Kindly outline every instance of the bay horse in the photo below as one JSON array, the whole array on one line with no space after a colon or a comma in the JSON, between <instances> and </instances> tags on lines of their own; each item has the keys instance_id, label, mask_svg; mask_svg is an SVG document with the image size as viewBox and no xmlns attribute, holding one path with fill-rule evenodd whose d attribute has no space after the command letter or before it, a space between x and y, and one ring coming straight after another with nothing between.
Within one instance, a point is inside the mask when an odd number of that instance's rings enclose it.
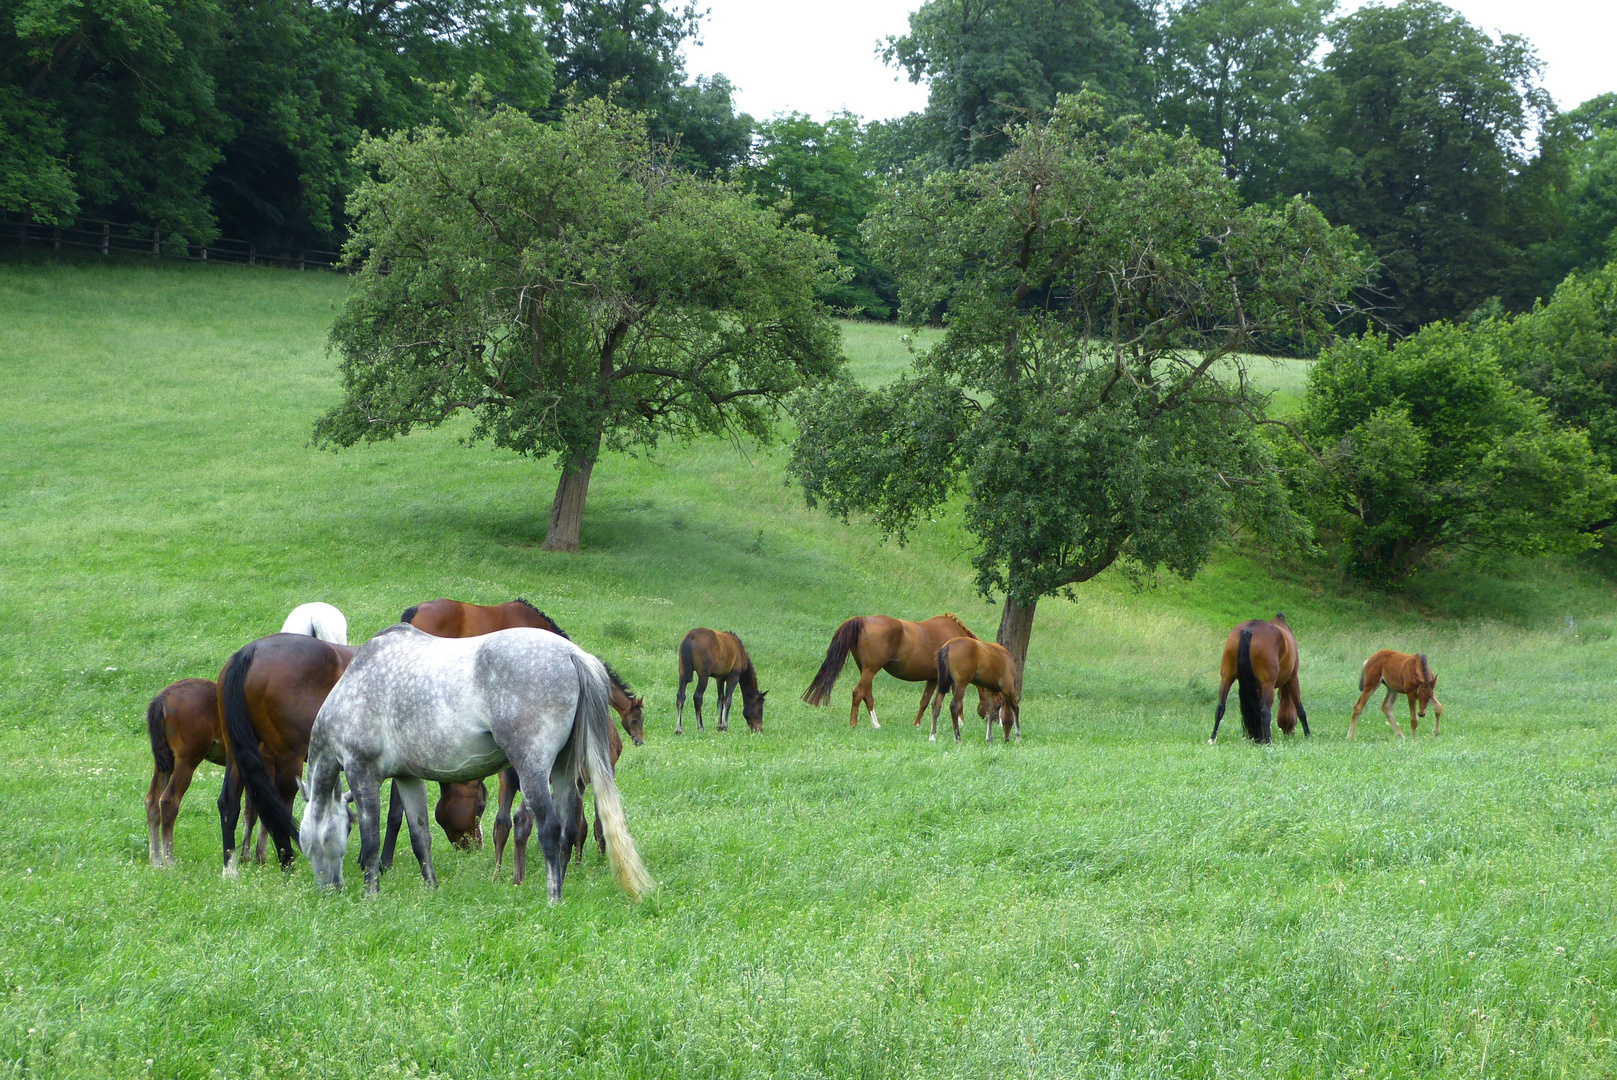
<instances>
[{"instance_id":1,"label":"bay horse","mask_svg":"<svg viewBox=\"0 0 1617 1080\"><path fill-rule=\"evenodd\" d=\"M960 741L964 694L968 686L976 685L981 693L995 695L996 704L993 712L980 707L978 714L986 719L986 741L991 744L996 710L1002 726L1005 742L1010 742L1013 725L1020 742L1019 708L1021 681L1017 666L1009 651L996 643L982 641L973 637L957 637L945 643L936 655L936 697L933 703L930 741L935 741L938 717L946 693L951 693L950 710L956 742Z\"/></svg>"},{"instance_id":2,"label":"bay horse","mask_svg":"<svg viewBox=\"0 0 1617 1080\"><path fill-rule=\"evenodd\" d=\"M546 863L548 899L559 903L568 859L580 827L578 784L586 772L594 784L610 862L620 887L637 899L652 886L628 831L609 756L608 676L602 663L565 638L534 628L518 628L466 639L437 638L404 623L382 631L361 647L321 709L311 734L301 843L319 886L343 887L342 865L350 829L343 807L342 775L346 775L358 812L365 891L374 894L380 887L380 781L390 776L403 797L411 842L427 884L436 885L426 815L425 780L465 782L514 766L525 793L524 815L535 818ZM244 772L262 767L243 758Z\"/></svg>"},{"instance_id":3,"label":"bay horse","mask_svg":"<svg viewBox=\"0 0 1617 1080\"><path fill-rule=\"evenodd\" d=\"M1249 620L1234 627L1227 638L1221 660L1221 681L1213 731L1208 743L1214 743L1224 713L1231 683L1238 683L1239 705L1246 734L1257 743L1266 744L1272 741L1271 719L1278 723L1283 733L1290 735L1300 720L1305 737L1311 734L1300 696L1299 655L1296 641L1282 612L1273 621ZM1277 692L1280 700L1278 714L1273 707Z\"/></svg>"},{"instance_id":4,"label":"bay horse","mask_svg":"<svg viewBox=\"0 0 1617 1080\"><path fill-rule=\"evenodd\" d=\"M1436 675L1432 672L1425 654L1406 654L1390 650L1379 650L1367 660L1362 668L1360 683L1361 694L1352 712L1348 738L1353 737L1358 719L1367 701L1378 687L1387 686L1387 694L1380 707L1390 725L1400 738L1404 737L1392 712L1391 704L1399 694L1408 695L1411 733L1415 733L1418 725L1417 703L1420 717L1424 717L1429 703L1435 709L1433 736L1439 734L1443 707L1435 697Z\"/></svg>"},{"instance_id":5,"label":"bay horse","mask_svg":"<svg viewBox=\"0 0 1617 1080\"><path fill-rule=\"evenodd\" d=\"M936 652L954 637L977 638L952 612L916 623L881 615L850 618L835 631L824 661L802 700L811 705L822 705L828 698L850 653L862 672L853 693L849 727L856 727L861 701L867 706L872 727L880 729L871 685L877 672L883 670L903 681L927 683L913 726L919 726L935 690L937 677ZM987 696L983 691L979 705L979 715L987 713Z\"/></svg>"},{"instance_id":6,"label":"bay horse","mask_svg":"<svg viewBox=\"0 0 1617 1080\"><path fill-rule=\"evenodd\" d=\"M330 603L313 602L303 604L293 609L284 622L280 632L312 636L334 644L347 645L347 621L342 612Z\"/></svg>"},{"instance_id":7,"label":"bay horse","mask_svg":"<svg viewBox=\"0 0 1617 1080\"><path fill-rule=\"evenodd\" d=\"M212 680L191 678L172 683L157 694L147 706L146 717L154 763L151 783L145 798L149 838L149 862L154 866L173 866L173 832L179 808L198 766L204 761L226 766L217 699L217 684Z\"/></svg>"},{"instance_id":8,"label":"bay horse","mask_svg":"<svg viewBox=\"0 0 1617 1080\"><path fill-rule=\"evenodd\" d=\"M237 877L234 841L244 783L261 821L272 836L281 866L289 867L293 858L291 839L296 826L291 809L316 715L356 653L353 648L298 634L274 634L249 643L229 658L218 680L217 699L228 766L224 786L219 797L225 878Z\"/></svg>"},{"instance_id":9,"label":"bay horse","mask_svg":"<svg viewBox=\"0 0 1617 1080\"><path fill-rule=\"evenodd\" d=\"M717 729L726 732L734 693L739 684L743 697L743 716L752 731L762 731L765 692L758 689L755 667L740 638L732 632L718 632L704 628L695 628L688 632L679 645L679 687L676 700L676 735L682 734L682 715L687 686L694 676L698 679L693 701L700 731L702 727L702 699L710 676L718 680L720 694Z\"/></svg>"},{"instance_id":10,"label":"bay horse","mask_svg":"<svg viewBox=\"0 0 1617 1080\"><path fill-rule=\"evenodd\" d=\"M521 597L505 604L485 606L444 598L409 607L399 620L435 636L457 638L470 637L518 627L529 627L551 632L571 641L569 636L552 618ZM461 784L441 784L435 818L453 845L466 849L474 842L482 847L481 818L487 803L487 786L480 781ZM606 664L610 685L610 705L619 715L623 729L637 746L644 745L644 697L635 696L631 688ZM513 823L511 808L516 788L514 772L501 777L499 806L495 821L496 866ZM389 812L380 864L384 871L391 867L405 808L398 797L390 795ZM621 738L612 736L621 754Z\"/></svg>"}]
</instances>

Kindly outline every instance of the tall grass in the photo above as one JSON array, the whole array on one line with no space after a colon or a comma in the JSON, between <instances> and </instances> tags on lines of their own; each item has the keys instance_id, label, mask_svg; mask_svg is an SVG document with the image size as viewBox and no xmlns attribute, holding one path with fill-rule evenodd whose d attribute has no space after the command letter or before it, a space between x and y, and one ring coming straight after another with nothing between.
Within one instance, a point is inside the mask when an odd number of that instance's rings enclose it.
<instances>
[{"instance_id":1,"label":"tall grass","mask_svg":"<svg viewBox=\"0 0 1617 1080\"><path fill-rule=\"evenodd\" d=\"M465 424L335 455L308 448L311 421L337 394L323 333L348 284L338 277L241 268L0 263L0 759L0 900L11 918L0 946L0 1071L9 1075L318 1076L1588 1076L1611 1075L1617 1003L1611 583L1577 562L1449 565L1393 601L1227 551L1200 578L1138 590L1110 576L1038 611L1019 746L930 743L907 724L919 687L877 678L883 730L847 728L848 675L825 710L798 702L837 622L859 612L924 616L950 609L991 635L998 610L971 592L968 540L950 513L904 550L806 509L782 478L783 450L702 441L645 459L610 457L596 470L578 556L540 552L554 471L487 446L464 446ZM148 867L142 798L151 767L141 710L172 679L215 675L229 653L311 598L338 604L359 640L436 595L492 602L531 598L648 696L648 744L626 750L619 773L632 832L661 890L637 906L616 891L596 852L570 873L562 906L491 877L491 853L435 848L441 888L427 891L404 855L375 898L316 894L305 866L218 879L217 768L200 773L178 822L175 871ZM1256 749L1231 734L1207 746L1221 640L1232 622L1279 609L1298 631L1313 737ZM697 624L741 633L771 693L764 734L672 733L677 640ZM1397 741L1371 710L1352 744L1343 739L1363 657L1384 645L1429 653L1448 713L1442 737ZM895 329L849 324L845 341L860 378L890 379L908 357Z\"/></svg>"}]
</instances>

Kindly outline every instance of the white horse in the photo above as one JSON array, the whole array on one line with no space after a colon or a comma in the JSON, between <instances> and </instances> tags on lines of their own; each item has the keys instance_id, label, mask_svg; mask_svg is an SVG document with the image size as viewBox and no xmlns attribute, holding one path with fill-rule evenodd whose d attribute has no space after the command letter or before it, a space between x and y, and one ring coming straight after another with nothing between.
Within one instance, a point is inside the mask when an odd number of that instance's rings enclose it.
<instances>
[{"instance_id":1,"label":"white horse","mask_svg":"<svg viewBox=\"0 0 1617 1080\"><path fill-rule=\"evenodd\" d=\"M322 602L310 602L296 607L287 617L280 632L312 636L329 643L347 645L347 621L342 612L333 605Z\"/></svg>"},{"instance_id":2,"label":"white horse","mask_svg":"<svg viewBox=\"0 0 1617 1080\"><path fill-rule=\"evenodd\" d=\"M610 863L620 886L636 898L652 886L627 829L610 759L609 678L603 663L563 637L529 627L462 639L437 638L401 622L365 643L323 704L311 730L300 842L320 885L340 888L349 830L340 774L346 774L355 801L361 834L360 858L367 893L379 891L380 781L389 776L403 802L412 845L428 884L435 884L424 781L465 782L495 774L510 765L516 769L525 798L518 840L537 824L551 902L559 902L567 860L583 826L578 780L585 771L594 785Z\"/></svg>"}]
</instances>

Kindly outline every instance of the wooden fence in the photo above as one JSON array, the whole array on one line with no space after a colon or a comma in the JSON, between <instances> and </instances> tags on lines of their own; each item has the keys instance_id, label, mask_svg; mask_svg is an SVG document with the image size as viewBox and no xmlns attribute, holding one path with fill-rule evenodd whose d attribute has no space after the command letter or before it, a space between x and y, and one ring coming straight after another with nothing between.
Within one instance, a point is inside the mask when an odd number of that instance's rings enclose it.
<instances>
[{"instance_id":1,"label":"wooden fence","mask_svg":"<svg viewBox=\"0 0 1617 1080\"><path fill-rule=\"evenodd\" d=\"M253 265L272 265L300 269L352 270L343 264L341 252L312 249L283 249L278 252L262 251L252 242L218 238L207 245L195 245L176 235L163 236L156 227L121 224L100 220L82 218L70 225L58 226L38 223L23 215L0 214L0 243L38 251L83 252L106 257L115 252L200 262L220 262Z\"/></svg>"}]
</instances>

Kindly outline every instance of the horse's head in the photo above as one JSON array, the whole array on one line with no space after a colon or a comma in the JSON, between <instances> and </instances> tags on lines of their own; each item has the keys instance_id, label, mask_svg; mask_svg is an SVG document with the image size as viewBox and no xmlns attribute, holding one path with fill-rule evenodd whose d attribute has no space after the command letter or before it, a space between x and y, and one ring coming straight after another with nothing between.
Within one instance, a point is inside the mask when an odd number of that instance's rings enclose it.
<instances>
[{"instance_id":1,"label":"horse's head","mask_svg":"<svg viewBox=\"0 0 1617 1080\"><path fill-rule=\"evenodd\" d=\"M486 784L481 780L474 782L441 784L441 795L435 811L435 817L451 844L468 851L474 843L481 848L482 843L481 819L486 809L488 798Z\"/></svg>"},{"instance_id":2,"label":"horse's head","mask_svg":"<svg viewBox=\"0 0 1617 1080\"><path fill-rule=\"evenodd\" d=\"M1425 655L1421 654L1417 658L1417 669L1415 692L1419 717L1425 718L1428 706L1434 698L1437 676L1432 671Z\"/></svg>"},{"instance_id":3,"label":"horse's head","mask_svg":"<svg viewBox=\"0 0 1617 1080\"><path fill-rule=\"evenodd\" d=\"M644 742L644 716L643 711L645 700L643 696L629 698L629 706L621 715L622 728L636 746L642 746Z\"/></svg>"},{"instance_id":4,"label":"horse's head","mask_svg":"<svg viewBox=\"0 0 1617 1080\"><path fill-rule=\"evenodd\" d=\"M743 689L743 716L752 731L761 731L763 726L764 701L767 691L758 691L750 693Z\"/></svg>"},{"instance_id":5,"label":"horse's head","mask_svg":"<svg viewBox=\"0 0 1617 1080\"><path fill-rule=\"evenodd\" d=\"M322 782L311 767L312 784L298 782L307 806L299 832L299 843L310 863L318 886L341 890L343 885L342 866L354 817L351 794L344 796L339 773L333 768L328 782Z\"/></svg>"}]
</instances>

